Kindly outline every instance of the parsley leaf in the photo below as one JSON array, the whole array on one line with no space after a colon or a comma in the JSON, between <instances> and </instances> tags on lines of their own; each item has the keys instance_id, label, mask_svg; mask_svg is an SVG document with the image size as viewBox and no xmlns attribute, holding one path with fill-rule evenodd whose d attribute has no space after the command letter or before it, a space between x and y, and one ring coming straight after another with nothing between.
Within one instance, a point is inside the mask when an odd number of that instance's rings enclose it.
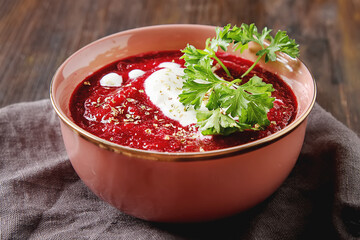
<instances>
[{"instance_id":1,"label":"parsley leaf","mask_svg":"<svg viewBox=\"0 0 360 240\"><path fill-rule=\"evenodd\" d=\"M265 62L272 61L276 61L276 52L282 52L287 54L292 57L295 57L299 55L299 51L298 46L295 42L295 41L291 39L290 40L285 31L278 31L273 39L270 35L269 37L270 41L270 45L267 47L261 50L256 55L261 56L265 54Z\"/></svg>"},{"instance_id":2,"label":"parsley leaf","mask_svg":"<svg viewBox=\"0 0 360 240\"><path fill-rule=\"evenodd\" d=\"M233 89L226 94L222 95L222 102L221 107L225 109L227 114L234 118L238 117L240 122L252 125L257 124L261 126L266 126L270 123L267 118L267 113L273 106L274 98L269 97L274 89L273 89L271 84L267 84L263 82L260 77L254 76L246 84L240 85L237 89Z\"/></svg>"},{"instance_id":3,"label":"parsley leaf","mask_svg":"<svg viewBox=\"0 0 360 240\"><path fill-rule=\"evenodd\" d=\"M195 109L199 109L204 99L206 93L216 85L222 82L226 82L215 75L212 69L213 61L214 61L211 57L212 55L209 56L209 52L202 50L197 49L189 44L182 52L185 54L181 57L185 60L186 69L184 71L185 75L183 77L185 81L182 88L183 90L179 96L182 103L187 107L193 105Z\"/></svg>"},{"instance_id":4,"label":"parsley leaf","mask_svg":"<svg viewBox=\"0 0 360 240\"><path fill-rule=\"evenodd\" d=\"M232 118L225 114L224 115L218 107L217 109L209 111L198 111L197 114L198 123L199 129L203 135L217 135L219 134L224 135L228 135L235 132L240 131L242 131L251 127L250 125L245 124L241 124Z\"/></svg>"},{"instance_id":5,"label":"parsley leaf","mask_svg":"<svg viewBox=\"0 0 360 240\"><path fill-rule=\"evenodd\" d=\"M222 28L216 28L216 36L206 40L205 49L197 49L193 46L188 44L186 48L182 50L185 63L183 91L179 96L181 101L187 108L193 106L197 111L197 124L202 134L207 135L219 134L226 135L239 131L243 131L247 129L259 130L264 128L270 124L267 115L268 111L272 108L274 99L270 94L274 90L271 84L264 83L260 77L253 76L245 84L240 84L245 76L250 73L263 56L265 56L265 62L272 61L276 61L278 52L282 52L292 57L297 57L299 53L298 45L291 39L287 35L285 31L278 31L274 38L270 34L272 29L264 28L260 33L254 24L242 24L240 27L228 25ZM248 42L254 42L260 45L261 49L255 54L259 57L256 60L239 79L235 79L230 82L218 77L214 72L214 65L219 64L230 78L233 78L227 68L216 55L219 48L226 52L233 43L233 50L243 52L248 46ZM205 106L209 110L203 111L199 110L201 106Z\"/></svg>"}]
</instances>

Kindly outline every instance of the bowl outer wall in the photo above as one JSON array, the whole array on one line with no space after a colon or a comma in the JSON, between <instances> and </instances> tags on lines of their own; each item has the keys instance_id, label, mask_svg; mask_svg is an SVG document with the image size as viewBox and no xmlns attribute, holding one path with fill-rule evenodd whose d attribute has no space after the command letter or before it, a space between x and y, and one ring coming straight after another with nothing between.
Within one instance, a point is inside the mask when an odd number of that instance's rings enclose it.
<instances>
[{"instance_id":1,"label":"bowl outer wall","mask_svg":"<svg viewBox=\"0 0 360 240\"><path fill-rule=\"evenodd\" d=\"M61 118L61 128L66 148L72 165L85 184L100 197L126 213L147 220L167 222L182 222L210 220L230 215L249 208L262 201L277 189L292 169L297 159L303 142L306 125L306 106L314 103L300 104L299 116L303 116L302 121L287 134L260 148L230 156L220 156L214 160L208 160L180 162L153 161L137 156L110 151L100 144L94 144L67 123L70 118L69 101L72 91L84 78L104 65L117 59L152 50L171 50L183 48L178 42L189 42L196 46L201 46L206 38L213 35L214 28L210 26L186 25L165 25L161 26L138 29L109 36L85 47L70 57L58 70L53 79L51 92L53 105ZM288 68L298 68L298 73L307 69L298 61L286 59ZM307 91L306 81L299 93L295 93L299 101L308 101L312 97L304 95ZM280 75L284 69L278 66L269 64L269 69ZM281 76L291 85L292 74ZM165 34L170 32L173 41L168 41ZM250 47L248 56L252 56ZM197 160L195 154L191 160ZM315 87L307 86L311 90Z\"/></svg>"},{"instance_id":2,"label":"bowl outer wall","mask_svg":"<svg viewBox=\"0 0 360 240\"><path fill-rule=\"evenodd\" d=\"M245 210L261 202L274 192L286 178L295 164L302 146L306 124L305 120L298 128L278 141L253 151L247 152L240 155L222 158L215 160L176 162L154 161L123 155L99 147L81 137L61 121L61 127L67 152L74 168L81 179L96 195L127 214L146 220L162 222L187 222L206 221L225 217Z\"/></svg>"}]
</instances>

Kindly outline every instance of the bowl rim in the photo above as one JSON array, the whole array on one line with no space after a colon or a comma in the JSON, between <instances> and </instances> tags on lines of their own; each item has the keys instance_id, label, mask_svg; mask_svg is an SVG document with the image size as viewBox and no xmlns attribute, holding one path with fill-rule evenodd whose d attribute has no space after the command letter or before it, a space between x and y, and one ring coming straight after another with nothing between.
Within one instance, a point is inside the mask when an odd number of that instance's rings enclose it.
<instances>
[{"instance_id":1,"label":"bowl rim","mask_svg":"<svg viewBox=\"0 0 360 240\"><path fill-rule=\"evenodd\" d=\"M217 26L197 24L163 24L134 28L114 33L98 39L84 46L69 56L58 68L52 78L50 85L50 98L53 108L60 119L66 125L75 133L87 141L91 142L99 147L113 152L132 157L147 159L151 160L171 162L193 161L208 160L213 160L236 155L252 151L273 143L285 137L299 127L306 119L314 106L317 94L317 89L315 79L313 75L303 61L297 58L305 67L311 76L313 84L313 95L310 103L301 115L283 129L266 137L247 143L227 148L220 149L201 152L159 152L151 150L143 150L117 144L101 138L87 131L76 124L64 114L57 105L53 94L55 78L63 68L75 55L100 42L118 35L131 34L131 32L161 28L214 28Z\"/></svg>"}]
</instances>

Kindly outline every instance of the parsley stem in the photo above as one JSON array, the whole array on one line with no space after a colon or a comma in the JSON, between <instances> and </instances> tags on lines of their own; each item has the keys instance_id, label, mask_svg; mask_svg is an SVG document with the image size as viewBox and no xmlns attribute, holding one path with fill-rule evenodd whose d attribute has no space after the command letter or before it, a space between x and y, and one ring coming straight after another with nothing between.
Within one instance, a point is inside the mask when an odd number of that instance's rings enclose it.
<instances>
[{"instance_id":1,"label":"parsley stem","mask_svg":"<svg viewBox=\"0 0 360 240\"><path fill-rule=\"evenodd\" d=\"M229 87L236 83L238 83L242 81L243 80L238 78L236 79L235 79L228 84Z\"/></svg>"},{"instance_id":2,"label":"parsley stem","mask_svg":"<svg viewBox=\"0 0 360 240\"><path fill-rule=\"evenodd\" d=\"M260 60L262 58L263 54L261 55L260 55L249 69L243 74L242 74L241 78L242 78L248 74L256 65Z\"/></svg>"},{"instance_id":3,"label":"parsley stem","mask_svg":"<svg viewBox=\"0 0 360 240\"><path fill-rule=\"evenodd\" d=\"M213 57L221 66L229 77L232 77L229 71L226 66L222 63L220 59L214 54Z\"/></svg>"}]
</instances>

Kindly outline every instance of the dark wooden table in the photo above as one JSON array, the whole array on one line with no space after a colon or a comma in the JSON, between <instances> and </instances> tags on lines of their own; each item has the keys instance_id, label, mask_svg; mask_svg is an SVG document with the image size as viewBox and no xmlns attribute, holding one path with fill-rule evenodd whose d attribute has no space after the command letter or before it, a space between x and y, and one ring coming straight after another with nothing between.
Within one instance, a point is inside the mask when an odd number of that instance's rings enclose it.
<instances>
[{"instance_id":1,"label":"dark wooden table","mask_svg":"<svg viewBox=\"0 0 360 240\"><path fill-rule=\"evenodd\" d=\"M52 76L60 64L75 51L94 40L115 32L137 27L160 24L181 23L191 23L215 25L254 23L260 28L266 27L285 30L300 44L301 58L311 70L317 82L318 90L317 102L359 135L360 129L360 0L271 0L129 0L0 0L0 107L19 102L49 98L49 86Z\"/></svg>"}]
</instances>

